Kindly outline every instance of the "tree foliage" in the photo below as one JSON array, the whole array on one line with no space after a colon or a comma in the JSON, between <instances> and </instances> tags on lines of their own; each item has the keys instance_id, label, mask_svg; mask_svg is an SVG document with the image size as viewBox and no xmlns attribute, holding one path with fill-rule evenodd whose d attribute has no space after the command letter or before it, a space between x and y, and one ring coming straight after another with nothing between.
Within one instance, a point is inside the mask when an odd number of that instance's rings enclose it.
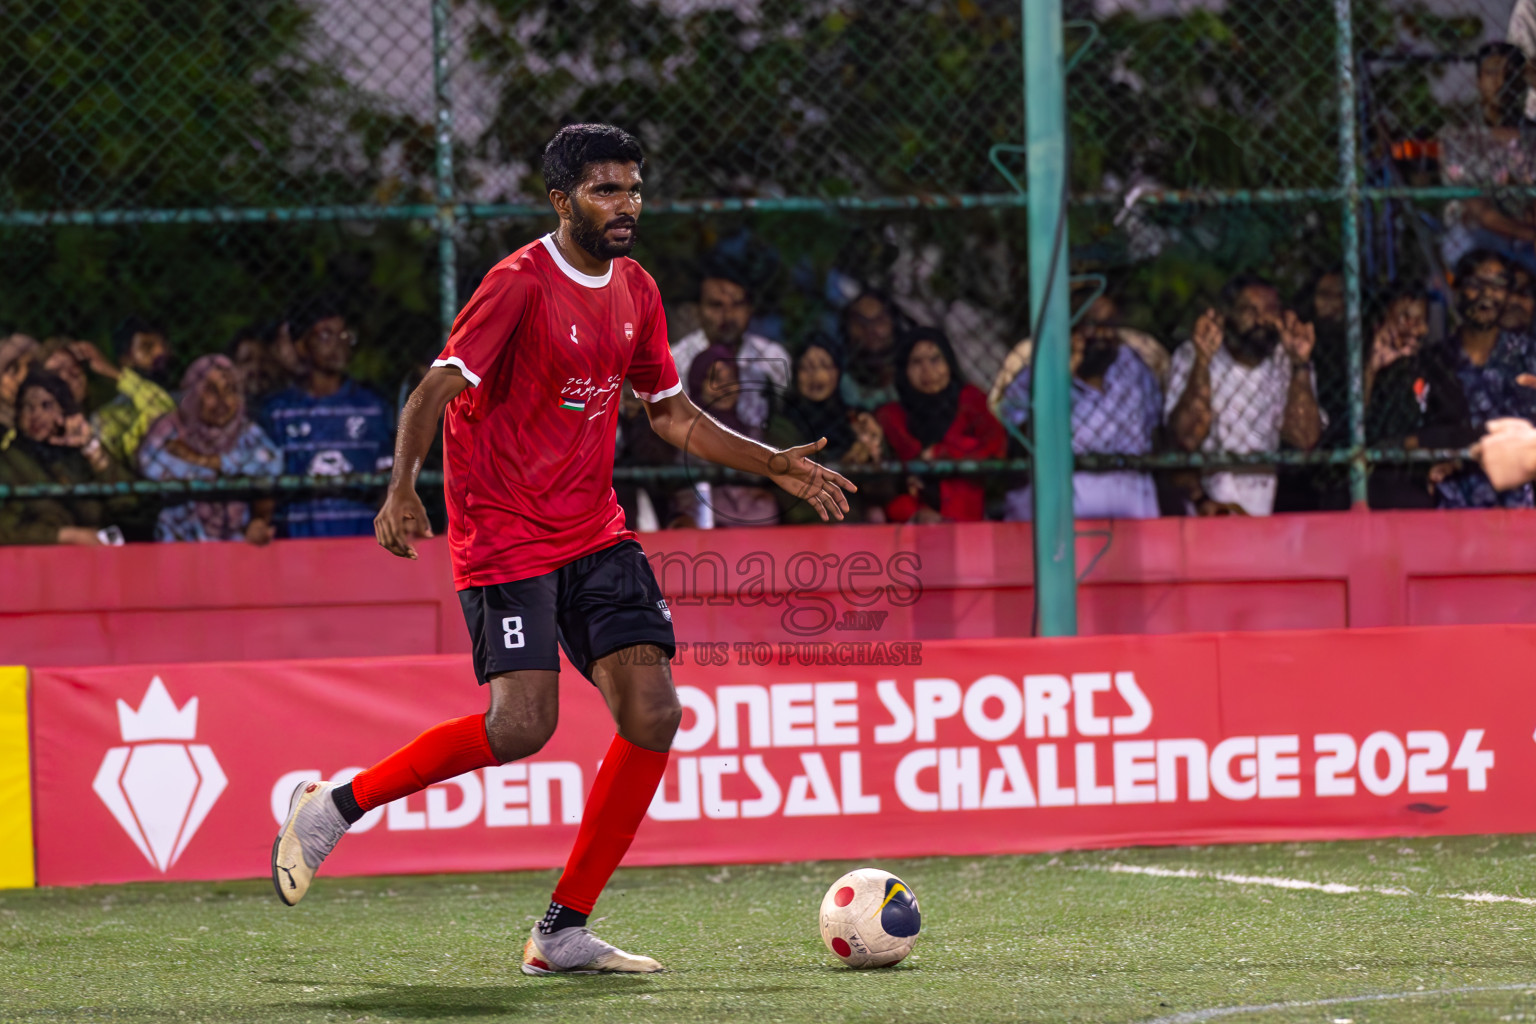
<instances>
[{"instance_id":1,"label":"tree foliage","mask_svg":"<svg viewBox=\"0 0 1536 1024\"><path fill-rule=\"evenodd\" d=\"M17 0L7 5L7 30L0 43L0 209L36 211L292 206L417 199L432 140L424 127L350 86L306 4L293 0ZM346 291L367 333L400 342L426 329L428 344L436 335L428 241L409 225L323 223L294 225L162 225L9 227L0 232L0 261L9 287L0 291L0 326L41 334L63 332L104 340L115 323L134 310L165 321L184 356L222 345L241 323L274 318L306 291Z\"/></svg>"},{"instance_id":2,"label":"tree foliage","mask_svg":"<svg viewBox=\"0 0 1536 1024\"><path fill-rule=\"evenodd\" d=\"M488 95L487 110L458 111L486 130L455 140L461 198L529 201L543 196L537 154L555 128L577 120L609 120L638 131L651 152L650 195L664 199L989 193L1009 188L987 158L992 145L1023 141L1023 82L1018 0L746 0L727 6L663 0L454 0L460 104ZM357 86L307 0L12 0L0 46L0 208L46 210L431 202L432 126ZM1339 182L1339 93L1333 0L1229 0L1155 18L1125 10L1100 19L1094 0L1065 0L1072 70L1067 93L1074 196L1122 199L1135 184L1181 189L1332 188ZM73 332L99 339L133 309L167 320L184 353L219 345L237 324L275 316L299 295L322 289L344 292L363 326L365 371L384 381L437 343L436 249L427 224L356 222L0 228L0 328ZM826 274L832 267L877 284L916 274L931 291L993 309L1023 328L1025 231L1021 212L706 215L649 220L640 251L672 300L687 296L699 254L715 245L735 246L798 330L827 309ZM1339 260L1339 204L1142 207L1115 223L1115 205L1078 206L1071 220L1075 259L1128 279L1139 314L1166 339L1232 271L1263 268L1293 285ZM1362 63L1363 161L1379 159L1382 139L1435 130L1449 116L1431 91L1442 64ZM1484 28L1477 17L1438 17L1422 4L1354 0L1358 51L1470 52ZM524 221L475 224L461 232L461 296L492 261L545 225ZM418 50L431 32L426 5L372 12L381 33L408 32Z\"/></svg>"}]
</instances>

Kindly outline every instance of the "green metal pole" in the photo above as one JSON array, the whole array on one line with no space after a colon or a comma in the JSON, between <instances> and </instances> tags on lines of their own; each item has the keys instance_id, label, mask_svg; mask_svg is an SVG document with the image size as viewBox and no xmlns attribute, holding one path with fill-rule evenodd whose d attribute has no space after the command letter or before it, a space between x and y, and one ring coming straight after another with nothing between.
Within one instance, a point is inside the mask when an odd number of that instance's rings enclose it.
<instances>
[{"instance_id":1,"label":"green metal pole","mask_svg":"<svg viewBox=\"0 0 1536 1024\"><path fill-rule=\"evenodd\" d=\"M1339 93L1341 186L1342 190L1343 280L1346 300L1350 443L1353 455L1349 468L1351 503L1357 509L1367 509L1367 468L1365 451L1361 303L1358 212L1360 207L1360 190L1357 160L1357 130L1351 0L1335 0L1337 28L1336 53Z\"/></svg>"},{"instance_id":2,"label":"green metal pole","mask_svg":"<svg viewBox=\"0 0 1536 1024\"><path fill-rule=\"evenodd\" d=\"M434 98L436 225L439 255L440 320L443 340L446 341L457 313L457 288L453 170L453 121L449 64L450 48L450 10L448 0L431 0Z\"/></svg>"},{"instance_id":3,"label":"green metal pole","mask_svg":"<svg viewBox=\"0 0 1536 1024\"><path fill-rule=\"evenodd\" d=\"M1066 223L1066 149L1063 46L1061 0L1021 0L1025 80L1030 308L1036 338L1031 391L1031 417L1034 427L1034 530L1035 596L1040 636L1071 636L1077 633L1070 402L1069 268Z\"/></svg>"}]
</instances>

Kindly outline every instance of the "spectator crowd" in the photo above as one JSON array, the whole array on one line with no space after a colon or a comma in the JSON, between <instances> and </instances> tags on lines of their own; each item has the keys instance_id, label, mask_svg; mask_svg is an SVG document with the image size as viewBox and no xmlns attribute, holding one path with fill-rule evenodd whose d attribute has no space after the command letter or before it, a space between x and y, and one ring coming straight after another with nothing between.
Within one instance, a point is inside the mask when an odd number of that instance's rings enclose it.
<instances>
[{"instance_id":1,"label":"spectator crowd","mask_svg":"<svg viewBox=\"0 0 1536 1024\"><path fill-rule=\"evenodd\" d=\"M111 339L112 359L90 340L13 335L0 342L0 484L200 481L293 474L324 478L389 469L396 415L411 382L391 404L348 374L356 339L340 304L317 298L300 305L273 328L240 330L221 354L201 354L173 378L178 352L167 332L141 316L127 318ZM676 338L673 354L689 397L730 428L781 449L827 438L822 460L844 466L1005 458L1024 453L1030 432L1032 340L1014 346L984 393L943 329L914 322L891 295L869 288L844 304L836 320L787 346L761 332L752 286L726 263L716 261L702 273L695 306L697 328ZM1252 274L1233 276L1213 306L1191 310L1190 336L1171 346L1123 321L1114 293L1075 293L1070 349L1072 446L1076 454L1135 458L1165 453L1231 455L1347 448L1349 375L1342 277L1328 272L1290 303L1273 282ZM1375 297L1362 374L1365 442L1377 450L1461 449L1475 441L1487 421L1509 416L1536 421L1536 283L1529 268L1508 251L1479 246L1461 253L1454 270L1454 326L1433 338L1430 294L1410 288ZM366 493L322 490L285 496L166 497L118 488L84 496L0 500L0 544L116 544L125 540L269 542L273 537L369 535L375 508ZM1083 518L1146 518L1162 515L1253 515L1349 507L1342 466L1216 459L1201 470L1096 465L1073 474L1074 511ZM633 529L718 528L814 521L812 509L763 479L706 483L675 472L615 483L628 522ZM894 471L860 476L850 521L903 523L1030 518L1032 494L1027 475L927 475ZM1378 463L1368 479L1374 508L1532 507L1530 486L1498 493L1471 463L1450 459ZM699 463L655 437L640 401L626 388L619 412L615 465L660 468Z\"/></svg>"},{"instance_id":2,"label":"spectator crowd","mask_svg":"<svg viewBox=\"0 0 1536 1024\"><path fill-rule=\"evenodd\" d=\"M1071 332L1071 433L1075 454L1122 457L1199 454L1214 465L1204 469L1086 468L1073 474L1074 513L1081 518L1149 518L1161 515L1251 515L1349 508L1347 467L1298 460L1265 464L1264 452L1335 452L1349 447L1349 366L1342 273L1324 273L1289 304L1278 285L1252 273L1232 277L1213 306L1198 310L1190 337L1171 347L1123 320L1115 295L1074 291L1073 308L1083 310ZM867 289L843 307L836 333L813 332L789 348L751 331L755 313L750 285L718 267L704 275L699 294L699 328L673 346L679 372L692 399L734 429L781 449L827 437L824 459L852 468L887 462L999 459L1024 454L1030 431L1032 340L1026 339L1009 351L986 394L971 382L944 330L913 323L890 295ZM1477 467L1449 455L1473 443L1489 420L1513 416L1536 420L1536 283L1522 265L1491 249L1464 252L1454 274L1454 328L1433 339L1430 292L1408 288L1369 298L1379 317L1369 328L1362 373L1368 446L1404 456L1372 466L1367 493L1373 508L1532 507L1530 488L1496 493ZM915 475L860 476L852 522L923 522L1031 518L1030 481L1001 475ZM632 528L742 526L815 521L813 510L764 481L756 485L624 481L617 490ZM621 413L617 466L661 467L691 464L689 457L654 438L639 401L628 395ZM1416 449L1446 452L1444 460L1411 461Z\"/></svg>"},{"instance_id":3,"label":"spectator crowd","mask_svg":"<svg viewBox=\"0 0 1536 1024\"><path fill-rule=\"evenodd\" d=\"M387 469L391 463L394 415L387 403L346 373L355 339L338 304L319 299L304 303L272 330L242 329L222 354L200 355L173 381L176 354L166 330L139 316L128 317L110 339L115 362L90 340L54 336L41 343L21 333L0 341L0 484L117 484L134 480L201 481L286 474L330 476ZM0 543L100 545L136 540L184 541L235 540L264 545L273 538L353 535L372 532L373 504L343 496L309 496L280 504L269 498L166 501L122 488L106 495L0 500Z\"/></svg>"}]
</instances>

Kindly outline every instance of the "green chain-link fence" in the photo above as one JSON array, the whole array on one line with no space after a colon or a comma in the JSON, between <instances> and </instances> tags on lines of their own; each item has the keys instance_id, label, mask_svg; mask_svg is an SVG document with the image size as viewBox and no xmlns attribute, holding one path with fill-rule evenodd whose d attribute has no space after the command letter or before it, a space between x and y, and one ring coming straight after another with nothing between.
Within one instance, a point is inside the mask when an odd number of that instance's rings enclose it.
<instances>
[{"instance_id":1,"label":"green chain-link fence","mask_svg":"<svg viewBox=\"0 0 1536 1024\"><path fill-rule=\"evenodd\" d=\"M321 292L341 297L359 338L352 371L395 405L402 387L436 352L457 308L492 262L550 227L537 156L551 132L570 120L610 120L637 133L652 156L638 258L659 279L675 337L694 327L700 262L722 254L755 280L759 326L795 351L814 330L838 333L842 308L865 286L891 294L899 319L946 328L967 379L1000 400L994 408L1017 428L1008 471L983 474L992 515L1027 481L1027 407L1005 385L1029 361L1022 102L1019 1L521 0L263 0L245 3L17 0L0 43L0 330L100 342L131 312L165 324L179 361L224 347L245 324L272 330L296 301ZM1513 0L1065 0L1074 306L1108 287L1083 333L1128 340L1157 381L1152 423L1125 401L1101 402L1080 430L1079 468L1152 467L1162 511L1215 510L1226 496L1198 485L1201 464L1282 464L1278 508L1344 508L1386 464L1413 487L1449 453L1416 442L1416 427L1372 419L1364 391L1378 327L1396 290L1427 288L1428 344L1452 329L1445 275L1456 227L1488 220L1521 257L1531 175L1487 153L1524 147L1524 129L1488 124L1474 54L1510 26ZM1314 328L1318 423L1269 425L1277 399L1262 382L1217 394L1207 439L1173 429L1185 377L1177 351L1237 273L1262 273ZM1469 172L1445 166L1442 144L1469 140L1483 163Z\"/></svg>"}]
</instances>

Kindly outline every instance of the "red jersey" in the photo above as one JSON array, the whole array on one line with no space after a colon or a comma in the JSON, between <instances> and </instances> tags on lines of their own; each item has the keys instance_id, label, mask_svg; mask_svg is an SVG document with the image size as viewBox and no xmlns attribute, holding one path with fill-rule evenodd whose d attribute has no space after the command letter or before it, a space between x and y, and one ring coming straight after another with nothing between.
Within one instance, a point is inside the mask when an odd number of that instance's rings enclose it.
<instances>
[{"instance_id":1,"label":"red jersey","mask_svg":"<svg viewBox=\"0 0 1536 1024\"><path fill-rule=\"evenodd\" d=\"M598 278L580 272L561 256L550 235L508 256L488 273L456 320L446 346L433 366L455 365L471 384L446 409L444 445L448 532L457 588L484 586L538 576L630 537L612 487L617 415L625 376L643 401L656 402L683 390L668 345L663 305L653 279L631 258L613 259L608 273Z\"/></svg>"}]
</instances>

